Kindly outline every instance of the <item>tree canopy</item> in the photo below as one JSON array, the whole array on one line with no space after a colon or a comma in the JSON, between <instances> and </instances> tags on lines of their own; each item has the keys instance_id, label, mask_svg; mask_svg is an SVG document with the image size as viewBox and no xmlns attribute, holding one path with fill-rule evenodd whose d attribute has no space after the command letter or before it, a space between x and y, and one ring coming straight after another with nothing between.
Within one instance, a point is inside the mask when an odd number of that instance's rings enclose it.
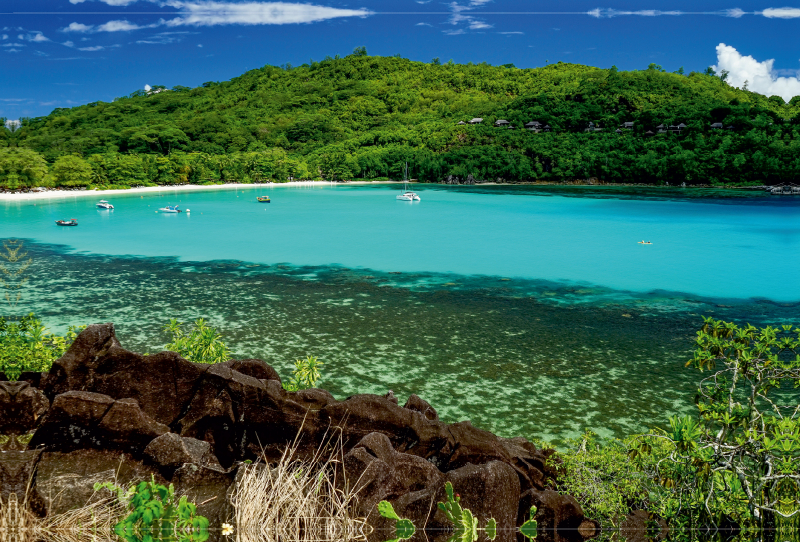
<instances>
[{"instance_id":1,"label":"tree canopy","mask_svg":"<svg viewBox=\"0 0 800 542\"><path fill-rule=\"evenodd\" d=\"M180 86L157 92L138 91L109 103L97 102L68 109L56 109L46 117L23 119L20 130L0 136L0 147L26 147L42 155L50 165L63 156L74 155L88 160L94 172L92 183L130 184L302 178L399 177L406 161L414 178L430 181L477 179L502 181L600 179L610 182L681 183L771 183L795 180L800 170L800 96L786 103L779 97L767 97L731 87L717 75L668 73L655 64L644 70L627 72L560 63L534 69L518 69L511 65L420 63L396 57L371 57L361 48L351 56L290 67L265 66L225 82L209 82L192 89ZM531 120L549 126L549 131L524 129ZM476 117L485 119L480 125L458 124ZM494 127L498 119L508 120L509 127ZM115 164L128 173L110 173Z\"/></svg>"}]
</instances>

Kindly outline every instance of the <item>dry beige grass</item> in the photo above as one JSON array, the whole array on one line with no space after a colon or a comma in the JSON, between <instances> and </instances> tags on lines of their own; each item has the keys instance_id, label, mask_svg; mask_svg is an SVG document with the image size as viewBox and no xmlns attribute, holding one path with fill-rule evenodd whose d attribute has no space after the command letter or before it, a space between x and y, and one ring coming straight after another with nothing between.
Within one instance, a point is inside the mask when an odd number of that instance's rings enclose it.
<instances>
[{"instance_id":1,"label":"dry beige grass","mask_svg":"<svg viewBox=\"0 0 800 542\"><path fill-rule=\"evenodd\" d=\"M0 542L27 542L39 540L48 540L54 542L117 542L113 531L114 525L127 515L126 506L114 496L93 496L87 505L69 511L41 518L35 516L28 505L27 496L20 502L16 493L11 493L5 501L0 497Z\"/></svg>"},{"instance_id":2,"label":"dry beige grass","mask_svg":"<svg viewBox=\"0 0 800 542\"><path fill-rule=\"evenodd\" d=\"M311 460L301 461L296 459L299 439L299 433L293 444L287 447L277 465L272 467L267 462L241 466L231 497L231 503L235 509L236 542L248 542L255 539L264 542L341 542L365 541L368 530L365 519L350 515L357 498L348 483L338 484L345 489L337 489L336 464L341 462L342 452L341 440L325 439Z\"/></svg>"}]
</instances>

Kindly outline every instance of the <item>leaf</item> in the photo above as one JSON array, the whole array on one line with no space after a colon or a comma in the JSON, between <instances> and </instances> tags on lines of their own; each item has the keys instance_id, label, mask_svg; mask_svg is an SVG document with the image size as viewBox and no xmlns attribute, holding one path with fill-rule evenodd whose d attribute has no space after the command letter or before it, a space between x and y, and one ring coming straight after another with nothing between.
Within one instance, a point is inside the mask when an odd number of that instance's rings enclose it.
<instances>
[{"instance_id":1,"label":"leaf","mask_svg":"<svg viewBox=\"0 0 800 542\"><path fill-rule=\"evenodd\" d=\"M378 510L381 516L390 519L400 520L401 519L396 513L393 508L392 504L387 501L383 500L378 505Z\"/></svg>"},{"instance_id":2,"label":"leaf","mask_svg":"<svg viewBox=\"0 0 800 542\"><path fill-rule=\"evenodd\" d=\"M411 538L415 532L415 527L413 523L410 519L399 519L396 524L396 528L395 532L398 539L403 539L403 540Z\"/></svg>"},{"instance_id":3,"label":"leaf","mask_svg":"<svg viewBox=\"0 0 800 542\"><path fill-rule=\"evenodd\" d=\"M490 518L486 524L485 530L488 540L494 540L497 534L497 524L495 518Z\"/></svg>"}]
</instances>

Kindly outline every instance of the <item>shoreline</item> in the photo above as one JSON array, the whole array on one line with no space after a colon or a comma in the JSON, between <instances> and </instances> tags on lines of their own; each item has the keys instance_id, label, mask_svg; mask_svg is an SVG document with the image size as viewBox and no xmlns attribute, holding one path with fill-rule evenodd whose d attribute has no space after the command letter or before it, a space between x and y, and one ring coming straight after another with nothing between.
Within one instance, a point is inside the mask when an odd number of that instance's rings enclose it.
<instances>
[{"instance_id":1,"label":"shoreline","mask_svg":"<svg viewBox=\"0 0 800 542\"><path fill-rule=\"evenodd\" d=\"M324 186L347 185L400 184L404 181L384 180L378 181L346 181L342 182L320 181L291 181L283 183L231 183L208 185L196 185L188 184L168 186L142 187L134 187L126 189L86 190L47 189L39 192L0 192L0 201L24 201L54 199L63 199L71 197L108 196L136 193L157 193L165 191L193 191L227 189L262 187L291 186ZM541 181L531 181L527 182L507 183L490 182L478 183L472 185L446 185L451 186L515 186L526 185L530 186L601 187L639 187L673 189L682 187L673 186L649 185L645 184L573 182L568 183ZM705 189L714 188L732 190L747 190L751 187L731 186L692 185L684 188L701 188Z\"/></svg>"},{"instance_id":2,"label":"shoreline","mask_svg":"<svg viewBox=\"0 0 800 542\"><path fill-rule=\"evenodd\" d=\"M328 181L292 181L283 183L230 183L210 185L192 185L188 184L171 186L135 187L124 189L92 190L71 190L49 189L38 192L0 192L0 201L20 201L54 199L63 199L71 197L104 196L138 193L157 193L167 191L192 191L241 188L285 186L328 186L336 184L370 184L395 183L395 181L359 181L344 183L332 183Z\"/></svg>"}]
</instances>

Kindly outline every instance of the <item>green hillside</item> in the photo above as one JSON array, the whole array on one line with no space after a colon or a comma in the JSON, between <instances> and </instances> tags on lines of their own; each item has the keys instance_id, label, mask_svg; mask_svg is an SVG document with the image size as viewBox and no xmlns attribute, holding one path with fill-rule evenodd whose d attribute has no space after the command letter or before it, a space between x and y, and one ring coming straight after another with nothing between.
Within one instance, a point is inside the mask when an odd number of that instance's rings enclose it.
<instances>
[{"instance_id":1,"label":"green hillside","mask_svg":"<svg viewBox=\"0 0 800 542\"><path fill-rule=\"evenodd\" d=\"M9 174L20 187L34 182L34 178L2 164L25 157L49 169L39 184L134 184L306 178L399 177L406 160L413 177L434 182L565 180L596 178L610 182L681 183L770 183L794 181L800 172L800 96L786 104L779 96L767 97L733 88L713 75L665 73L653 64L648 70L624 72L560 63L537 69L413 62L402 58L367 56L362 49L352 55L296 67L266 66L225 82L209 82L198 88L177 87L148 95L142 90L109 103L97 102L69 109L57 109L44 118L26 119L14 134L0 130L0 171L0 185L10 187ZM550 132L533 133L522 126L533 120L550 127ZM680 132L658 133L657 125L686 125ZM485 119L481 125L458 125L475 117ZM497 119L508 120L513 129L493 126ZM623 122L633 122L633 128L615 132ZM716 121L732 129L712 129ZM586 132L590 122L601 128Z\"/></svg>"}]
</instances>

